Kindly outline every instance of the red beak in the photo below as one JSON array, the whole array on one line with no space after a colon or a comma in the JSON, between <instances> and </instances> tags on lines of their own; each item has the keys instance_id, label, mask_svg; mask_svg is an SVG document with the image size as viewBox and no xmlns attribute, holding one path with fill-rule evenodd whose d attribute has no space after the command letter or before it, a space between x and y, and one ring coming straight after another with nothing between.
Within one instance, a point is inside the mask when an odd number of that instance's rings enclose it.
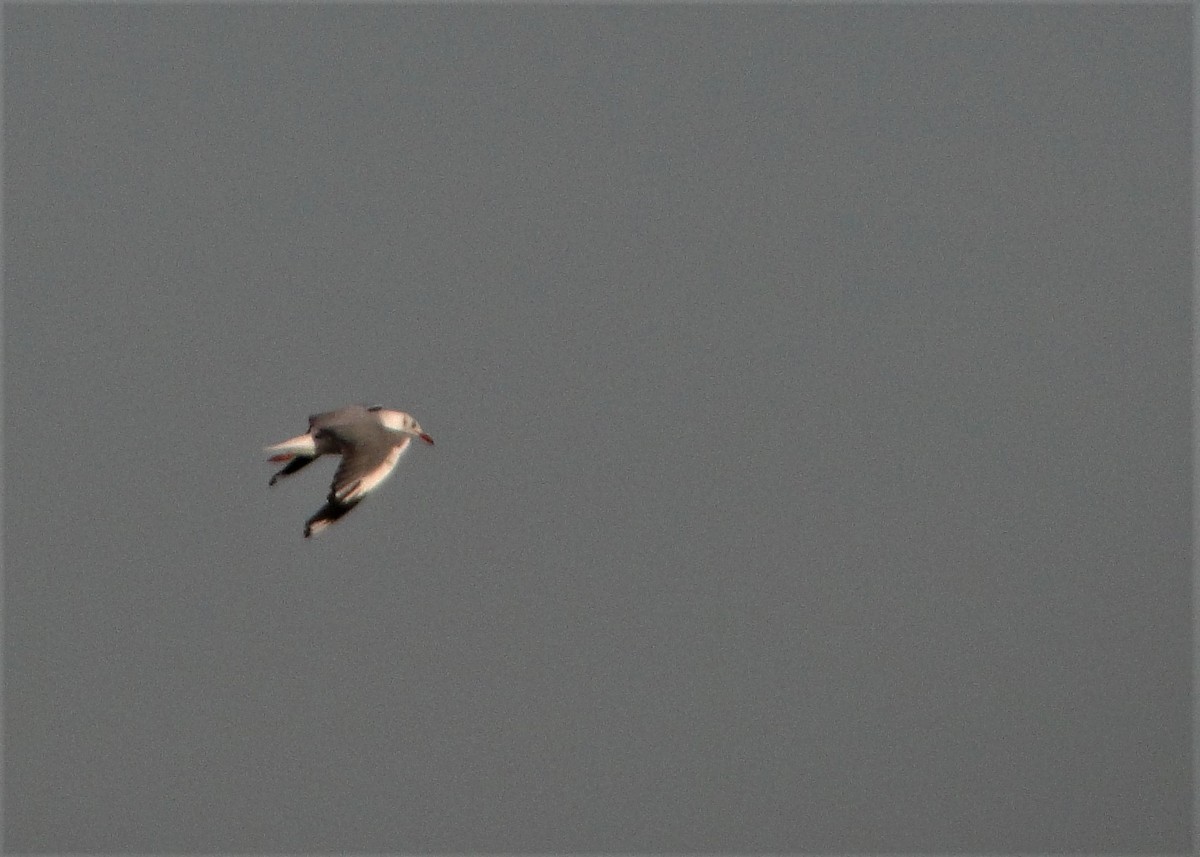
<instances>
[{"instance_id":1,"label":"red beak","mask_svg":"<svg viewBox=\"0 0 1200 857\"><path fill-rule=\"evenodd\" d=\"M434 445L433 439L427 434L421 434L420 439L430 445Z\"/></svg>"}]
</instances>

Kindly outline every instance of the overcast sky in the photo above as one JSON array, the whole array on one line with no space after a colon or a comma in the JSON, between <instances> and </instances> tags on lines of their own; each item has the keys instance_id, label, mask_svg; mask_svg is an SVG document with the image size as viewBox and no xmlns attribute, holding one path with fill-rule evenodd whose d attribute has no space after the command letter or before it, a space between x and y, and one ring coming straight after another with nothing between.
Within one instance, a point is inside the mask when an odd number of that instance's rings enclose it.
<instances>
[{"instance_id":1,"label":"overcast sky","mask_svg":"<svg viewBox=\"0 0 1200 857\"><path fill-rule=\"evenodd\" d=\"M1191 829L1191 19L1188 5L718 6L39 4L4 6L4 849L13 852L1188 852ZM307 415L357 401L409 410L438 443L408 453L392 481L318 539L302 538L303 521L322 504L334 465L324 462L271 489L262 447L304 431Z\"/></svg>"}]
</instances>

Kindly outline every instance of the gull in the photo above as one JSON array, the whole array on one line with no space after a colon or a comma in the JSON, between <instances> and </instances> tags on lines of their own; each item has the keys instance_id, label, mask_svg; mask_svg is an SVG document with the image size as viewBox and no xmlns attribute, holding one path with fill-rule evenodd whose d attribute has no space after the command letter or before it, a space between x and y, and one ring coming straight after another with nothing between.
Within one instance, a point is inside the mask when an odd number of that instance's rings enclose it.
<instances>
[{"instance_id":1,"label":"gull","mask_svg":"<svg viewBox=\"0 0 1200 857\"><path fill-rule=\"evenodd\" d=\"M281 478L292 475L326 453L341 456L325 505L306 521L304 532L306 538L319 533L345 515L390 476L401 457L415 437L432 446L434 442L410 414L377 406L354 405L310 416L308 433L265 448L272 462L289 462L269 480L272 487Z\"/></svg>"}]
</instances>

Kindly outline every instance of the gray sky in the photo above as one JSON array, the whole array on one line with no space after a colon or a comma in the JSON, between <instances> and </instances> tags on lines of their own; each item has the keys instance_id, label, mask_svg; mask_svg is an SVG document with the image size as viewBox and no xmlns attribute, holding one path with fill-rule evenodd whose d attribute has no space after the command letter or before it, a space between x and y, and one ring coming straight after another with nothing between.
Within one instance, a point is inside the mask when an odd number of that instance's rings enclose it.
<instances>
[{"instance_id":1,"label":"gray sky","mask_svg":"<svg viewBox=\"0 0 1200 857\"><path fill-rule=\"evenodd\" d=\"M1184 852L1191 836L1190 17L1188 6L600 6L6 5L4 12L4 739L4 846L8 852ZM393 481L317 540L300 534L327 491L332 463L269 490L262 446L302 432L308 414L357 401L408 409L439 442L409 453Z\"/></svg>"}]
</instances>

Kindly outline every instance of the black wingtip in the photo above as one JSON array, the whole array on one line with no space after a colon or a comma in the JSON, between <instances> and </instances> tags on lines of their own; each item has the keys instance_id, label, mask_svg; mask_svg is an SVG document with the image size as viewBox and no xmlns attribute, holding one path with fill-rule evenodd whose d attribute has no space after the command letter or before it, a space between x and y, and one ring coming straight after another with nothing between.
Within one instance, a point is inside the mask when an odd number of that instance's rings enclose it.
<instances>
[{"instance_id":1,"label":"black wingtip","mask_svg":"<svg viewBox=\"0 0 1200 857\"><path fill-rule=\"evenodd\" d=\"M306 521L305 528L305 534L306 538L320 533L339 520L359 504L359 500L348 503L342 503L330 498L325 505Z\"/></svg>"},{"instance_id":2,"label":"black wingtip","mask_svg":"<svg viewBox=\"0 0 1200 857\"><path fill-rule=\"evenodd\" d=\"M306 456L298 455L293 458L280 470L273 475L268 486L274 486L278 480L293 474L310 464L316 460L316 456Z\"/></svg>"}]
</instances>

